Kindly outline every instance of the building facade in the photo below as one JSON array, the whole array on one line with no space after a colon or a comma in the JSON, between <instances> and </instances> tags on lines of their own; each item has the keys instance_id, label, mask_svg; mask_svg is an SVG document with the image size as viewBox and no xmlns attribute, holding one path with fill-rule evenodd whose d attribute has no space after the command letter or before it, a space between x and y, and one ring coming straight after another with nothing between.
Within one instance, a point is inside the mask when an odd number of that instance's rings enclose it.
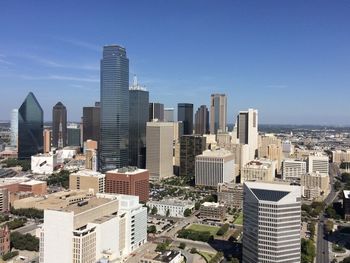
<instances>
[{"instance_id":1,"label":"building facade","mask_svg":"<svg viewBox=\"0 0 350 263\"><path fill-rule=\"evenodd\" d=\"M194 208L195 203L191 201L187 200L167 199L162 199L164 200L156 201L151 201L147 202L147 206L152 210L153 206L157 208L157 214L162 216L166 216L171 217L183 218L185 210L188 209L193 210Z\"/></svg>"},{"instance_id":2,"label":"building facade","mask_svg":"<svg viewBox=\"0 0 350 263\"><path fill-rule=\"evenodd\" d=\"M306 173L306 166L307 166L305 161L299 160L298 160L287 159L282 162L282 176L284 180L293 180L300 179L302 175Z\"/></svg>"},{"instance_id":3,"label":"building facade","mask_svg":"<svg viewBox=\"0 0 350 263\"><path fill-rule=\"evenodd\" d=\"M224 220L226 213L226 209L225 205L218 203L208 202L204 202L200 207L200 218L210 220L220 221Z\"/></svg>"},{"instance_id":4,"label":"building facade","mask_svg":"<svg viewBox=\"0 0 350 263\"><path fill-rule=\"evenodd\" d=\"M94 105L96 106L87 107L83 107L83 132L82 138L83 136L83 142L87 141L88 140L93 140L99 142L100 138L100 106L98 103Z\"/></svg>"},{"instance_id":5,"label":"building facade","mask_svg":"<svg viewBox=\"0 0 350 263\"><path fill-rule=\"evenodd\" d=\"M163 122L164 120L164 104L160 103L149 103L149 119L148 119L151 123L154 120L158 120L159 122Z\"/></svg>"},{"instance_id":6,"label":"building facade","mask_svg":"<svg viewBox=\"0 0 350 263\"><path fill-rule=\"evenodd\" d=\"M80 170L69 175L69 189L72 190L88 190L93 189L95 194L96 193L104 193L105 191L105 175L98 172L93 171L89 170Z\"/></svg>"},{"instance_id":7,"label":"building facade","mask_svg":"<svg viewBox=\"0 0 350 263\"><path fill-rule=\"evenodd\" d=\"M195 134L204 135L202 134L207 134L210 132L209 127L209 113L208 109L206 105L201 105L197 110L195 114Z\"/></svg>"},{"instance_id":8,"label":"building facade","mask_svg":"<svg viewBox=\"0 0 350 263\"><path fill-rule=\"evenodd\" d=\"M52 113L52 143L53 147L58 148L62 148L66 146L67 144L67 112L66 108L63 104L62 102L58 102L53 108Z\"/></svg>"},{"instance_id":9,"label":"building facade","mask_svg":"<svg viewBox=\"0 0 350 263\"><path fill-rule=\"evenodd\" d=\"M179 103L178 106L178 121L181 121L183 124L183 134L185 135L189 135L193 134L193 104L187 103Z\"/></svg>"},{"instance_id":10,"label":"building facade","mask_svg":"<svg viewBox=\"0 0 350 263\"><path fill-rule=\"evenodd\" d=\"M226 132L227 126L227 98L225 94L213 94L211 95L210 116L210 133L212 134L216 134L219 130L222 132Z\"/></svg>"},{"instance_id":11,"label":"building facade","mask_svg":"<svg viewBox=\"0 0 350 263\"><path fill-rule=\"evenodd\" d=\"M164 121L167 122L174 122L174 108L164 108Z\"/></svg>"},{"instance_id":12,"label":"building facade","mask_svg":"<svg viewBox=\"0 0 350 263\"><path fill-rule=\"evenodd\" d=\"M243 188L241 184L229 183L219 183L218 186L217 190L218 202L227 206L227 207L236 208L242 208L243 204Z\"/></svg>"},{"instance_id":13,"label":"building facade","mask_svg":"<svg viewBox=\"0 0 350 263\"><path fill-rule=\"evenodd\" d=\"M13 109L11 112L11 146L17 147L18 143L18 109Z\"/></svg>"},{"instance_id":14,"label":"building facade","mask_svg":"<svg viewBox=\"0 0 350 263\"><path fill-rule=\"evenodd\" d=\"M329 172L329 160L328 156L320 154L321 153L313 153L315 154L310 154L307 161L307 170L309 173L313 173L317 172L327 174L328 176Z\"/></svg>"},{"instance_id":15,"label":"building facade","mask_svg":"<svg viewBox=\"0 0 350 263\"><path fill-rule=\"evenodd\" d=\"M244 166L241 169L241 183L242 183L246 181L261 181L270 182L274 181L276 168L275 164L273 161L265 160L256 160L248 163Z\"/></svg>"},{"instance_id":16,"label":"building facade","mask_svg":"<svg viewBox=\"0 0 350 263\"><path fill-rule=\"evenodd\" d=\"M258 111L254 109L248 109L248 111L240 111L237 117L237 138L239 139L239 143L244 145L248 145L249 151L249 161L254 160L257 155L258 145Z\"/></svg>"}]
</instances>

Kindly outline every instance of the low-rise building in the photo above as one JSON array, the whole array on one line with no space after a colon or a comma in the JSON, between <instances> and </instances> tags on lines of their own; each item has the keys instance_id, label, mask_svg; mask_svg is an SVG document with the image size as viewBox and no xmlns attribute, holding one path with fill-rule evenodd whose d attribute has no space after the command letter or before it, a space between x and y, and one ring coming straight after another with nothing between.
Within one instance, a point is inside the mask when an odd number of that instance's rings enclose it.
<instances>
[{"instance_id":1,"label":"low-rise building","mask_svg":"<svg viewBox=\"0 0 350 263\"><path fill-rule=\"evenodd\" d=\"M93 189L95 194L96 193L104 193L105 191L105 175L91 170L80 170L80 171L73 173L69 175L69 189L72 190L86 190Z\"/></svg>"},{"instance_id":2,"label":"low-rise building","mask_svg":"<svg viewBox=\"0 0 350 263\"><path fill-rule=\"evenodd\" d=\"M329 158L327 155L323 155L322 153L317 152L315 153L311 153L308 158L307 163L308 167L307 168L308 173L317 173L315 172L326 174L328 175L329 173Z\"/></svg>"},{"instance_id":3,"label":"low-rise building","mask_svg":"<svg viewBox=\"0 0 350 263\"><path fill-rule=\"evenodd\" d=\"M217 188L218 202L221 204L223 204L228 207L241 208L243 204L243 187L241 184L229 183L219 183Z\"/></svg>"},{"instance_id":4,"label":"low-rise building","mask_svg":"<svg viewBox=\"0 0 350 263\"><path fill-rule=\"evenodd\" d=\"M139 263L179 263L183 262L183 258L180 251L172 250L173 251L156 252L147 252L143 255L141 257L139 261Z\"/></svg>"},{"instance_id":5,"label":"low-rise building","mask_svg":"<svg viewBox=\"0 0 350 263\"><path fill-rule=\"evenodd\" d=\"M226 208L225 205L218 203L208 202L204 202L206 203L201 204L200 209L200 217L203 219L213 220L217 220L222 221L225 217L226 212Z\"/></svg>"},{"instance_id":6,"label":"low-rise building","mask_svg":"<svg viewBox=\"0 0 350 263\"><path fill-rule=\"evenodd\" d=\"M296 180L300 179L302 175L306 173L306 162L301 160L297 160L287 159L282 162L282 178L285 180Z\"/></svg>"},{"instance_id":7,"label":"low-rise building","mask_svg":"<svg viewBox=\"0 0 350 263\"><path fill-rule=\"evenodd\" d=\"M244 166L241 170L241 183L245 182L246 181L259 181L270 182L274 181L276 169L276 161L264 160L253 160L255 161L251 161Z\"/></svg>"},{"instance_id":8,"label":"low-rise building","mask_svg":"<svg viewBox=\"0 0 350 263\"><path fill-rule=\"evenodd\" d=\"M156 201L151 201L147 202L147 206L152 210L154 206L157 210L157 214L163 216L175 217L182 218L184 217L184 213L186 209L188 209L193 210L194 208L195 203L191 201L187 200L167 199L162 199L164 200Z\"/></svg>"},{"instance_id":9,"label":"low-rise building","mask_svg":"<svg viewBox=\"0 0 350 263\"><path fill-rule=\"evenodd\" d=\"M329 191L329 175L327 174L315 172L316 173L307 173L302 175L300 183L304 190L305 189L317 189L319 194L318 196L322 196L320 195L326 196ZM305 193L304 191L304 196L306 197ZM313 192L313 196L315 195Z\"/></svg>"},{"instance_id":10,"label":"low-rise building","mask_svg":"<svg viewBox=\"0 0 350 263\"><path fill-rule=\"evenodd\" d=\"M347 150L340 150L332 151L332 158L333 162L339 164L343 162L350 162L350 151L349 149Z\"/></svg>"},{"instance_id":11,"label":"low-rise building","mask_svg":"<svg viewBox=\"0 0 350 263\"><path fill-rule=\"evenodd\" d=\"M2 189L0 189L0 212L3 213L4 213L9 211L9 206L10 200L9 193L8 189L4 188Z\"/></svg>"},{"instance_id":12,"label":"low-rise building","mask_svg":"<svg viewBox=\"0 0 350 263\"><path fill-rule=\"evenodd\" d=\"M58 162L57 161L57 154L55 153L46 153L44 154L39 154L32 156L31 157L31 169L34 174L42 174L51 175L57 166Z\"/></svg>"}]
</instances>

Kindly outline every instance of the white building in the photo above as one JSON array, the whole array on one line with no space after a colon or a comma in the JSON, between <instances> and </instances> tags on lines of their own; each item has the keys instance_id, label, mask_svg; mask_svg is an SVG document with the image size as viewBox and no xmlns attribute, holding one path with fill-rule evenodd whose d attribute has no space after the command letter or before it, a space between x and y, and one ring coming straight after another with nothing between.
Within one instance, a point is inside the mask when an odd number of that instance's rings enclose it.
<instances>
[{"instance_id":1,"label":"white building","mask_svg":"<svg viewBox=\"0 0 350 263\"><path fill-rule=\"evenodd\" d=\"M196 156L195 165L195 184L201 186L210 186L217 187L218 183L230 182L234 180L235 164L234 159L234 155L229 151L222 149L215 150L207 150L203 152L203 154Z\"/></svg>"},{"instance_id":2,"label":"white building","mask_svg":"<svg viewBox=\"0 0 350 263\"><path fill-rule=\"evenodd\" d=\"M11 113L11 146L17 147L18 145L18 109L13 109Z\"/></svg>"},{"instance_id":3,"label":"white building","mask_svg":"<svg viewBox=\"0 0 350 263\"><path fill-rule=\"evenodd\" d=\"M285 180L291 180L300 179L302 175L306 173L306 163L305 161L288 159L282 161L282 178Z\"/></svg>"},{"instance_id":4,"label":"white building","mask_svg":"<svg viewBox=\"0 0 350 263\"><path fill-rule=\"evenodd\" d=\"M287 140L282 142L282 152L285 157L288 157L294 153L294 147L292 143L289 141Z\"/></svg>"},{"instance_id":5,"label":"white building","mask_svg":"<svg viewBox=\"0 0 350 263\"><path fill-rule=\"evenodd\" d=\"M246 181L261 181L270 182L274 181L277 161L273 161L265 159L258 159L260 160L255 160L248 163L245 166L241 168L241 183L245 182Z\"/></svg>"},{"instance_id":6,"label":"white building","mask_svg":"<svg viewBox=\"0 0 350 263\"><path fill-rule=\"evenodd\" d=\"M57 165L57 154L53 153L46 153L44 154L40 154L33 156L31 156L31 169L34 174L52 174L54 170Z\"/></svg>"},{"instance_id":7,"label":"white building","mask_svg":"<svg viewBox=\"0 0 350 263\"><path fill-rule=\"evenodd\" d=\"M249 149L249 161L254 160L257 155L258 145L258 110L252 109L248 109L248 111L240 111L237 117L237 135L240 144L244 144L248 145Z\"/></svg>"},{"instance_id":8,"label":"white building","mask_svg":"<svg viewBox=\"0 0 350 263\"><path fill-rule=\"evenodd\" d=\"M299 186L292 186L284 184L249 182L245 182L244 187L243 218L243 230L244 234L243 239L243 263L264 263L268 262L273 263L287 262L294 263L300 263L301 251L300 243L301 205L301 190Z\"/></svg>"},{"instance_id":9,"label":"white building","mask_svg":"<svg viewBox=\"0 0 350 263\"><path fill-rule=\"evenodd\" d=\"M100 260L120 261L131 253L136 249L147 242L147 209L138 203L138 197L134 196L96 194L98 195L86 201L71 205L63 209L55 210L44 210L44 222L40 236L40 263L60 263L64 262L83 263L94 263Z\"/></svg>"},{"instance_id":10,"label":"white building","mask_svg":"<svg viewBox=\"0 0 350 263\"><path fill-rule=\"evenodd\" d=\"M314 173L318 172L320 173L329 174L329 160L328 156L324 155L323 155L320 153L314 153L309 155L307 165L308 163L308 172L310 173Z\"/></svg>"},{"instance_id":11,"label":"white building","mask_svg":"<svg viewBox=\"0 0 350 263\"><path fill-rule=\"evenodd\" d=\"M167 199L162 199L164 200L156 201L151 201L147 202L147 206L151 209L154 207L158 208L157 209L157 214L162 216L166 216L168 212L169 213L169 217L174 217L183 218L185 210L188 209L193 210L194 208L195 203L191 201L187 200Z\"/></svg>"}]
</instances>

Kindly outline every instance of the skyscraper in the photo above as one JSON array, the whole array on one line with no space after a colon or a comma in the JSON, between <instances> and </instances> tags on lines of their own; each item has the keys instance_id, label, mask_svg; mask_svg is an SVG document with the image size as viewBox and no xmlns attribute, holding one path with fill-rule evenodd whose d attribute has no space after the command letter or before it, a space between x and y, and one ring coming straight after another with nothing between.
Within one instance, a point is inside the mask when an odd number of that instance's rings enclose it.
<instances>
[{"instance_id":1,"label":"skyscraper","mask_svg":"<svg viewBox=\"0 0 350 263\"><path fill-rule=\"evenodd\" d=\"M146 163L146 125L148 121L149 117L149 92L143 87L138 84L135 76L133 84L129 89L129 164L141 168L145 168Z\"/></svg>"},{"instance_id":2,"label":"skyscraper","mask_svg":"<svg viewBox=\"0 0 350 263\"><path fill-rule=\"evenodd\" d=\"M257 154L258 144L258 111L254 109L248 109L248 111L240 111L237 117L237 137L239 140L240 144L244 144L248 145L249 149L249 159L253 161Z\"/></svg>"},{"instance_id":3,"label":"skyscraper","mask_svg":"<svg viewBox=\"0 0 350 263\"><path fill-rule=\"evenodd\" d=\"M216 134L219 129L223 132L227 131L226 130L227 124L227 98L225 94L212 94L211 96L210 117L210 133L212 134Z\"/></svg>"},{"instance_id":4,"label":"skyscraper","mask_svg":"<svg viewBox=\"0 0 350 263\"><path fill-rule=\"evenodd\" d=\"M244 221L243 222L243 263L284 262L288 262L299 263L301 255L300 238L301 210L301 191L300 186L292 186L283 184L271 183L245 182L244 187L243 214Z\"/></svg>"},{"instance_id":5,"label":"skyscraper","mask_svg":"<svg viewBox=\"0 0 350 263\"><path fill-rule=\"evenodd\" d=\"M159 121L164 121L164 104L160 103L149 103L149 121L152 121L156 119Z\"/></svg>"},{"instance_id":6,"label":"skyscraper","mask_svg":"<svg viewBox=\"0 0 350 263\"><path fill-rule=\"evenodd\" d=\"M22 104L18 111L18 159L29 159L33 155L43 152L43 111L34 94L30 92Z\"/></svg>"},{"instance_id":7,"label":"skyscraper","mask_svg":"<svg viewBox=\"0 0 350 263\"><path fill-rule=\"evenodd\" d=\"M84 142L88 140L93 140L99 142L100 138L100 105L97 103L95 103L95 106L89 107L83 107L83 142Z\"/></svg>"},{"instance_id":8,"label":"skyscraper","mask_svg":"<svg viewBox=\"0 0 350 263\"><path fill-rule=\"evenodd\" d=\"M184 135L189 135L193 134L193 104L187 103L179 103L178 106L178 121L182 121L183 123L183 127Z\"/></svg>"},{"instance_id":9,"label":"skyscraper","mask_svg":"<svg viewBox=\"0 0 350 263\"><path fill-rule=\"evenodd\" d=\"M53 108L52 115L52 143L53 147L60 148L64 148L67 144L67 112L66 108L63 104L62 102L58 102Z\"/></svg>"},{"instance_id":10,"label":"skyscraper","mask_svg":"<svg viewBox=\"0 0 350 263\"><path fill-rule=\"evenodd\" d=\"M100 143L99 152L100 169L104 171L123 167L128 165L128 151L129 129L129 61L127 57L125 48L123 48L117 45L110 45L103 48L103 57L101 61L101 87L100 91L101 105Z\"/></svg>"},{"instance_id":11,"label":"skyscraper","mask_svg":"<svg viewBox=\"0 0 350 263\"><path fill-rule=\"evenodd\" d=\"M174 108L165 108L164 111L164 121L167 122L174 122Z\"/></svg>"},{"instance_id":12,"label":"skyscraper","mask_svg":"<svg viewBox=\"0 0 350 263\"><path fill-rule=\"evenodd\" d=\"M207 105L201 105L198 109L195 114L195 134L203 135L204 134L208 134L209 132L209 112L206 106Z\"/></svg>"},{"instance_id":13,"label":"skyscraper","mask_svg":"<svg viewBox=\"0 0 350 263\"><path fill-rule=\"evenodd\" d=\"M51 140L52 134L51 130L47 129L45 129L43 133L43 152L45 153L49 153L51 150Z\"/></svg>"},{"instance_id":14,"label":"skyscraper","mask_svg":"<svg viewBox=\"0 0 350 263\"><path fill-rule=\"evenodd\" d=\"M17 147L18 141L18 109L13 109L11 113L11 146L13 146Z\"/></svg>"}]
</instances>

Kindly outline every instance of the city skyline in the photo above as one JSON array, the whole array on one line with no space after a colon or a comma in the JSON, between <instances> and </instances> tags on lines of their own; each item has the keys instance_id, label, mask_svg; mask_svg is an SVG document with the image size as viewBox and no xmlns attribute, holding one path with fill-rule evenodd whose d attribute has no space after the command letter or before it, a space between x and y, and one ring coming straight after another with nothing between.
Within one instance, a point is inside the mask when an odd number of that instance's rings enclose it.
<instances>
[{"instance_id":1,"label":"city skyline","mask_svg":"<svg viewBox=\"0 0 350 263\"><path fill-rule=\"evenodd\" d=\"M211 1L169 3L154 1L150 4L135 2L107 4L86 3L86 14L75 20L76 11L80 8L80 2L63 4L43 3L39 7L29 3L21 3L22 8L18 8L19 1L10 3L1 3L0 23L9 25L0 29L2 40L0 44L0 86L4 95L0 115L0 120L10 120L11 110L17 107L28 92L32 91L41 102L45 113L44 120L50 120L50 109L58 100L66 104L69 121L80 121L83 106L92 105L99 97L99 57L103 46L112 42L127 48L130 61L130 76L137 74L150 93L150 101L163 103L165 107L176 108L177 103L185 102L193 103L195 109L204 104L209 106L211 93L226 93L228 100L228 123L232 123L239 110L256 107L261 113L261 124L296 124L349 125L350 114L343 109L349 94L347 87L350 83L347 71L349 64L349 37L347 25L350 19L347 15L350 7L345 1L312 3L267 1L252 4L224 1L220 6ZM122 10L118 16L111 15L115 7ZM24 30L23 23L32 30ZM113 26L122 23L122 27Z\"/></svg>"}]
</instances>

